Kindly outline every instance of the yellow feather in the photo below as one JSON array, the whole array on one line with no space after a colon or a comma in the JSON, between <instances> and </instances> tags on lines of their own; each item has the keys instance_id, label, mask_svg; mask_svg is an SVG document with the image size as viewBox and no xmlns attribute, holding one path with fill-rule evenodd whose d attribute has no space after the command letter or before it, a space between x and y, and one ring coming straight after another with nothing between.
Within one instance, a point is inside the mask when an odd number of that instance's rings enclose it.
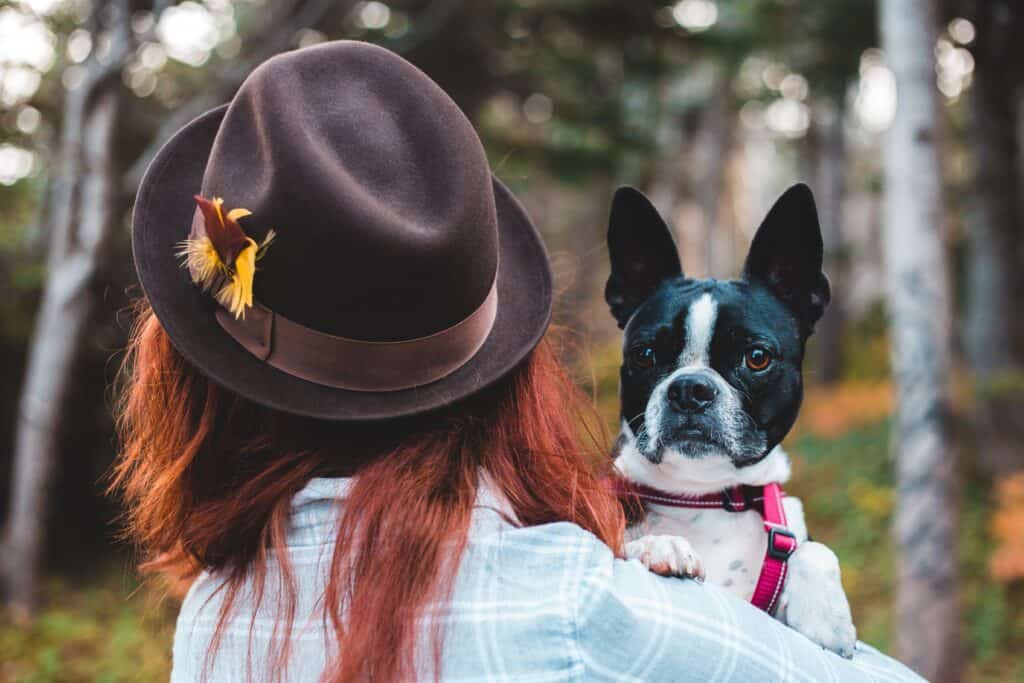
<instances>
[{"instance_id":1,"label":"yellow feather","mask_svg":"<svg viewBox=\"0 0 1024 683\"><path fill-rule=\"evenodd\" d=\"M256 262L263 257L268 246L275 240L276 233L270 229L258 245L252 238L246 238L246 244L230 265L224 261L213 242L208 236L187 239L179 243L177 255L184 260L183 265L189 269L192 280L205 291L213 291L215 299L237 319L245 317L245 310L253 306L253 291ZM225 222L222 197L215 197L208 201L213 207L222 229ZM252 214L248 209L236 208L227 212L226 220L235 222Z\"/></svg>"},{"instance_id":2,"label":"yellow feather","mask_svg":"<svg viewBox=\"0 0 1024 683\"><path fill-rule=\"evenodd\" d=\"M253 283L255 272L256 254L259 246L250 238L246 247L242 249L234 263L234 271L231 277L221 288L216 295L217 300L234 315L236 319L244 317L246 309L253 305Z\"/></svg>"},{"instance_id":3,"label":"yellow feather","mask_svg":"<svg viewBox=\"0 0 1024 683\"><path fill-rule=\"evenodd\" d=\"M184 264L190 272L192 280L204 290L210 289L222 274L226 273L227 267L221 259L211 240L205 237L185 240L179 244L178 256L184 259Z\"/></svg>"}]
</instances>

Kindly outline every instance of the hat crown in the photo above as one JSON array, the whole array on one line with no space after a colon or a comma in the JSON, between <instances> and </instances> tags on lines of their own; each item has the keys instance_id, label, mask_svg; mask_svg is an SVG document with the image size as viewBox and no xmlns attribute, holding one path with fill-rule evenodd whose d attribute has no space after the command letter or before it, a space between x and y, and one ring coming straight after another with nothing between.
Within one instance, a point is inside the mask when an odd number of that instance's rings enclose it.
<instances>
[{"instance_id":1,"label":"hat crown","mask_svg":"<svg viewBox=\"0 0 1024 683\"><path fill-rule=\"evenodd\" d=\"M430 335L459 323L478 308L492 289L498 265L498 229L492 179L482 144L462 111L430 78L394 53L365 43L337 42L279 55L260 66L246 79L228 108L215 139L203 178L202 195L223 197L226 209L243 207L253 212L240 223L257 241L273 228L278 238L260 262L254 286L256 300L287 319L328 334L369 341L405 340Z\"/></svg>"}]
</instances>

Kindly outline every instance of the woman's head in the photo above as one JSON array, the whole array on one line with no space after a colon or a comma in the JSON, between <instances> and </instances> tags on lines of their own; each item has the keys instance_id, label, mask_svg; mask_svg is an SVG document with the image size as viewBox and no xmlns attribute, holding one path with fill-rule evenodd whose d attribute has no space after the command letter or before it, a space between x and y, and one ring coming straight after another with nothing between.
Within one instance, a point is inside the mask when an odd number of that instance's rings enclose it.
<instances>
[{"instance_id":1,"label":"woman's head","mask_svg":"<svg viewBox=\"0 0 1024 683\"><path fill-rule=\"evenodd\" d=\"M184 586L202 569L217 571L227 580L222 624L243 581L254 580L261 587L268 556L289 567L285 547L291 498L313 477L356 475L340 516L331 580L326 589L325 607L344 655L329 680L396 680L410 676L416 633L414 619L426 602L445 598L457 569L444 560L463 545L482 472L507 499L521 525L572 520L614 546L620 542L623 523L620 509L592 473L604 445L587 437L596 427L587 399L579 392L547 342L541 343L520 367L501 383L441 411L399 421L350 423L316 421L261 407L212 383L178 353L148 305L140 309L127 360L119 423L123 449L113 482L126 501L126 535L143 548L144 567ZM289 622L294 593L280 608L281 622ZM282 642L278 657L287 657L287 642Z\"/></svg>"}]
</instances>

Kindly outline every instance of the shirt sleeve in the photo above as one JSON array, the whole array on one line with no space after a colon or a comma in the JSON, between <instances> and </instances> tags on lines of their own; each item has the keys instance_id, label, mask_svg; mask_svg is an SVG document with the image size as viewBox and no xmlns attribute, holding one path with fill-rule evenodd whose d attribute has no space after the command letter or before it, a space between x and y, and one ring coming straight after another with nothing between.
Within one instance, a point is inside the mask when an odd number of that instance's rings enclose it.
<instances>
[{"instance_id":1,"label":"shirt sleeve","mask_svg":"<svg viewBox=\"0 0 1024 683\"><path fill-rule=\"evenodd\" d=\"M859 641L853 659L843 659L722 589L690 579L666 578L652 574L638 562L616 559L609 549L594 538L581 562L579 589L575 606L575 634L586 681L777 681L781 683L920 682L922 678L898 662Z\"/></svg>"}]
</instances>

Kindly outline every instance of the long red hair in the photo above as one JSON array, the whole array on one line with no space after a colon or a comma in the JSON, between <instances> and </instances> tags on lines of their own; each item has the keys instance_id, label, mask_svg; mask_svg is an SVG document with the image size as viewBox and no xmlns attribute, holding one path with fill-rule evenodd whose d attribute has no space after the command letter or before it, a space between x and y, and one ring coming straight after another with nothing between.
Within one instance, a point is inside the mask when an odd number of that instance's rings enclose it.
<instances>
[{"instance_id":1,"label":"long red hair","mask_svg":"<svg viewBox=\"0 0 1024 683\"><path fill-rule=\"evenodd\" d=\"M185 586L204 568L224 578L225 597L210 657L240 589L250 580L260 592L270 556L280 564L286 587L276 633L288 634L294 617L296 588L285 545L291 498L313 477L355 475L342 507L324 605L341 654L325 674L325 682L413 680L419 618L429 603L444 603L450 594L466 538L482 472L509 502L521 525L570 520L618 550L625 522L620 504L600 485L595 464L608 461L596 425L590 401L580 392L546 340L505 382L443 412L401 422L349 424L304 419L258 406L210 382L178 353L148 306L141 306L126 359L119 418L121 450L111 486L125 502L125 535L143 550L143 571L162 575L174 585ZM430 639L435 672L441 672L442 635L436 628ZM280 665L289 657L286 637L272 655Z\"/></svg>"}]
</instances>

